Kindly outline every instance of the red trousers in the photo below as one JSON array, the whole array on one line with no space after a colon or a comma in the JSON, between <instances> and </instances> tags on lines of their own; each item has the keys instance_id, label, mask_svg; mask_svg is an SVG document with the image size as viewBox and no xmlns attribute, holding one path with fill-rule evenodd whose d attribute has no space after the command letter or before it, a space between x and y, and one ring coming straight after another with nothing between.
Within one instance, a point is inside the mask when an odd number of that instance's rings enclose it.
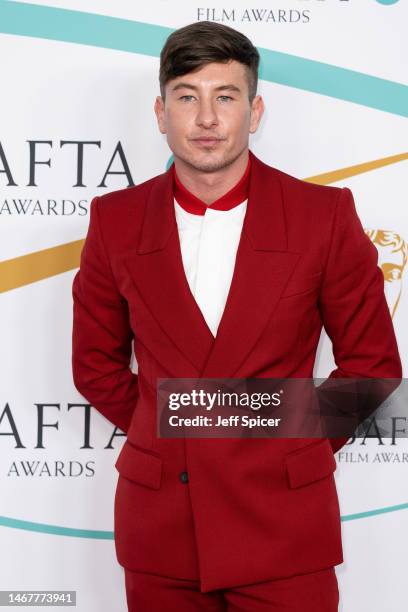
<instances>
[{"instance_id":1,"label":"red trousers","mask_svg":"<svg viewBox=\"0 0 408 612\"><path fill-rule=\"evenodd\" d=\"M163 612L164 610L182 612L338 612L339 594L337 580L334 568L329 568L317 572L276 580L212 591L204 593L200 591L199 581L183 580L136 572L125 569L125 581L128 612Z\"/></svg>"}]
</instances>

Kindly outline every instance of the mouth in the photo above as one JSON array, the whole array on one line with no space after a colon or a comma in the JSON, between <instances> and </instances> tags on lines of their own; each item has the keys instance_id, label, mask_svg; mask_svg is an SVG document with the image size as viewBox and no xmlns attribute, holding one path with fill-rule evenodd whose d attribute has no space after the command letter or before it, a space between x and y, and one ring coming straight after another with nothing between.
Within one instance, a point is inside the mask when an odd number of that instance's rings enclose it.
<instances>
[{"instance_id":1,"label":"mouth","mask_svg":"<svg viewBox=\"0 0 408 612\"><path fill-rule=\"evenodd\" d=\"M202 137L204 138L200 138L192 139L192 142L197 145L202 146L208 147L213 146L219 143L222 139L210 137Z\"/></svg>"}]
</instances>

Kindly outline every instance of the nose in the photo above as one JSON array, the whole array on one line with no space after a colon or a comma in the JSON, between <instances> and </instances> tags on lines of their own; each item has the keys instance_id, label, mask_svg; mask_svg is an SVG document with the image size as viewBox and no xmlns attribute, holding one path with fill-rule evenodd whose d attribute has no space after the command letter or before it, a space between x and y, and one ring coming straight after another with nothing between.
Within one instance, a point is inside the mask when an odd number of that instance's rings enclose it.
<instances>
[{"instance_id":1,"label":"nose","mask_svg":"<svg viewBox=\"0 0 408 612\"><path fill-rule=\"evenodd\" d=\"M218 119L213 104L211 100L205 100L201 99L198 109L196 120L196 124L203 127L208 128L218 124Z\"/></svg>"}]
</instances>

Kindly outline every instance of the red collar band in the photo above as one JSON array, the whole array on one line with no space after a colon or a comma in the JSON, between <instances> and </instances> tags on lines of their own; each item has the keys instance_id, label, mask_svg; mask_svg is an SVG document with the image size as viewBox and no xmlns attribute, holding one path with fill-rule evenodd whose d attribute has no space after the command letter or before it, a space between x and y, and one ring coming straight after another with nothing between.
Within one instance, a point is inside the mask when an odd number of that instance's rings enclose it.
<instances>
[{"instance_id":1,"label":"red collar band","mask_svg":"<svg viewBox=\"0 0 408 612\"><path fill-rule=\"evenodd\" d=\"M182 208L188 212L199 215L204 215L207 208L218 210L230 210L241 203L248 198L250 174L251 160L249 155L247 166L245 171L238 183L222 196L209 205L205 204L204 202L189 191L180 181L177 175L174 163L173 164L173 184L174 196L177 202Z\"/></svg>"}]
</instances>

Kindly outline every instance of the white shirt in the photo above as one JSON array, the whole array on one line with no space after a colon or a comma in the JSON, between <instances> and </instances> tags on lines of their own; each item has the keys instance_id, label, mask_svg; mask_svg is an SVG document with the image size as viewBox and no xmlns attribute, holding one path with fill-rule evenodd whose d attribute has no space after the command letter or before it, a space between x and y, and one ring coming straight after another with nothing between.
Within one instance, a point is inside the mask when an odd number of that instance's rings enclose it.
<instances>
[{"instance_id":1,"label":"white shirt","mask_svg":"<svg viewBox=\"0 0 408 612\"><path fill-rule=\"evenodd\" d=\"M224 309L230 287L235 265L236 254L241 234L243 222L247 206L247 200L228 210L219 210L207 208L203 215L191 213L186 210L174 199L175 213L177 223L184 270L192 293L202 313L209 328L215 337Z\"/></svg>"}]
</instances>

